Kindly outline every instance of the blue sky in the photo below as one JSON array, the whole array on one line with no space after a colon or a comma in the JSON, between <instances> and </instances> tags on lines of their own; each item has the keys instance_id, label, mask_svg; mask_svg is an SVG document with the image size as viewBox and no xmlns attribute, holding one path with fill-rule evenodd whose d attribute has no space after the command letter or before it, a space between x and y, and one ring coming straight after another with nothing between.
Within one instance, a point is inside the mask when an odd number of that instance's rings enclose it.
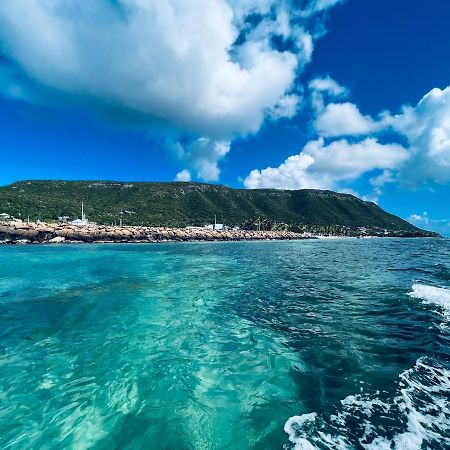
<instances>
[{"instance_id":1,"label":"blue sky","mask_svg":"<svg viewBox=\"0 0 450 450\"><path fill-rule=\"evenodd\" d=\"M152 0L94 0L84 5L74 0L49 2L42 0L21 0L0 4L0 144L3 158L0 167L1 185L22 179L194 180L219 183L242 188L272 187L285 189L320 188L348 192L379 203L384 208L423 227L450 234L450 60L450 3L445 0L363 0L213 0L171 0L163 3Z\"/></svg>"}]
</instances>

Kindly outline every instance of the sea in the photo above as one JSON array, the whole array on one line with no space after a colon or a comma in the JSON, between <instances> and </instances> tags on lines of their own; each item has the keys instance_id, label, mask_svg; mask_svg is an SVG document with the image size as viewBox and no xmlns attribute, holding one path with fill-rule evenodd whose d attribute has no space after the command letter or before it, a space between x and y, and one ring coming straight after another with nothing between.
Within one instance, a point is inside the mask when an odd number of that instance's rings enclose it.
<instances>
[{"instance_id":1,"label":"sea","mask_svg":"<svg viewBox=\"0 0 450 450\"><path fill-rule=\"evenodd\" d=\"M0 251L0 449L6 449L347 449L450 449L450 239L358 239L354 238L298 241L1 246Z\"/></svg>"}]
</instances>

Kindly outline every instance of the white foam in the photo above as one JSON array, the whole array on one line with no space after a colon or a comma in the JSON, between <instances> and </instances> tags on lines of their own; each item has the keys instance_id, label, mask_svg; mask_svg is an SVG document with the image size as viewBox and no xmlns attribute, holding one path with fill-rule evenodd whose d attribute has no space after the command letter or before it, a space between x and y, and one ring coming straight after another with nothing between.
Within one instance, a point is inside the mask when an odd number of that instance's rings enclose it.
<instances>
[{"instance_id":1,"label":"white foam","mask_svg":"<svg viewBox=\"0 0 450 450\"><path fill-rule=\"evenodd\" d=\"M448 394L450 390L450 370L439 362L424 358L419 358L413 367L400 374L399 379L398 395L391 399L387 400L365 394L351 395L341 401L341 405L336 413L328 417L313 413L291 417L286 423L284 429L289 436L290 441L295 444L294 450L309 450L317 447L331 449L349 449L359 446L367 450L414 450L437 443L445 448L450 447L450 400ZM389 418L399 430L391 440L385 436L385 429L377 423L379 418ZM359 431L355 429L352 437L347 434L349 421L360 425Z\"/></svg>"},{"instance_id":2,"label":"white foam","mask_svg":"<svg viewBox=\"0 0 450 450\"><path fill-rule=\"evenodd\" d=\"M441 287L437 287L419 283L415 283L412 287L412 291L409 295L414 298L422 299L424 303L429 304L433 304L437 305L441 307L445 310L446 314L450 314L450 289L446 289Z\"/></svg>"},{"instance_id":3,"label":"white foam","mask_svg":"<svg viewBox=\"0 0 450 450\"><path fill-rule=\"evenodd\" d=\"M294 450L315 450L315 448L303 435L302 428L309 423L315 422L316 418L316 413L311 413L309 414L304 414L300 416L294 416L288 419L284 426L284 430L289 436L290 441L295 444Z\"/></svg>"},{"instance_id":4,"label":"white foam","mask_svg":"<svg viewBox=\"0 0 450 450\"><path fill-rule=\"evenodd\" d=\"M352 449L357 445L367 450L420 450L424 445L428 446L432 443L438 443L446 448L450 448L450 371L447 364L442 364L427 358L419 358L414 366L399 375L398 395L389 400L378 399L378 393L371 396L364 394L351 395L342 400L337 412L327 417L313 413L291 417L286 423L284 429L296 450L311 450L317 447L331 449ZM423 303L435 305L440 307L446 319L450 319L450 289L418 283L414 283L409 297L420 299ZM400 430L392 439L385 437L383 428L376 425L376 418L389 416ZM359 431L356 432L357 438L348 436L346 432L348 428L347 423L349 419L356 420L360 425Z\"/></svg>"}]
</instances>

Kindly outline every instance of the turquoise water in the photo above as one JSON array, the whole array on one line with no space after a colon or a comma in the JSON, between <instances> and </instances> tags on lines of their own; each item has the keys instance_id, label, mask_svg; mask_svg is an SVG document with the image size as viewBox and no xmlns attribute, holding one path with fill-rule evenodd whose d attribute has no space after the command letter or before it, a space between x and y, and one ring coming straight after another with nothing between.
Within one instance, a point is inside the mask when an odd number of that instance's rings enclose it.
<instances>
[{"instance_id":1,"label":"turquoise water","mask_svg":"<svg viewBox=\"0 0 450 450\"><path fill-rule=\"evenodd\" d=\"M156 245L93 245L0 247L0 449L283 449L363 449L445 449L450 447L450 240L351 239L289 242L171 243Z\"/></svg>"}]
</instances>

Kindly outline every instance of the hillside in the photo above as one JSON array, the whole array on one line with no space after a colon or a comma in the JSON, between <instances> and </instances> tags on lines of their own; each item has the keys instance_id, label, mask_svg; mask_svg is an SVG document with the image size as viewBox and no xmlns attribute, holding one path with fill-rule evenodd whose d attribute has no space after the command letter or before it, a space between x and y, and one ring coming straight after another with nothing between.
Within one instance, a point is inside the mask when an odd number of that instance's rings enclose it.
<instances>
[{"instance_id":1,"label":"hillside","mask_svg":"<svg viewBox=\"0 0 450 450\"><path fill-rule=\"evenodd\" d=\"M261 229L276 229L283 228L295 231L314 227L355 230L361 226L373 230L386 230L407 235L433 235L433 233L423 232L407 222L386 212L373 203L363 201L349 194L340 194L330 191L309 190L287 191L267 189L256 190L233 189L223 186L198 183L178 183L136 182L130 183L103 181L22 181L0 188L0 212L24 218L29 215L31 220L55 221L59 216L69 216L72 220L80 215L80 202L84 201L86 214L89 220L104 224L118 223L122 210L124 224L131 225L170 226L205 225L213 222L215 214L219 223L253 229L261 222Z\"/></svg>"}]
</instances>

